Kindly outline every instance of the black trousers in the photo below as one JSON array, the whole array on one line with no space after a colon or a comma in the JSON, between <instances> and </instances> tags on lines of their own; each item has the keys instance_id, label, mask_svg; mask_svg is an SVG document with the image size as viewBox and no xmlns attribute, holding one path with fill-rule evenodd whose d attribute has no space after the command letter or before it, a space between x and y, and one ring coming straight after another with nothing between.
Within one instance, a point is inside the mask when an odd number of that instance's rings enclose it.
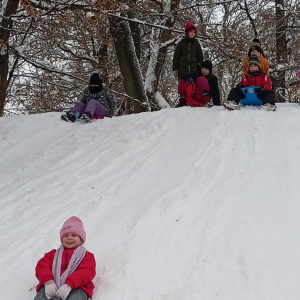
<instances>
[{"instance_id":1,"label":"black trousers","mask_svg":"<svg viewBox=\"0 0 300 300\"><path fill-rule=\"evenodd\" d=\"M275 92L272 90L266 90L268 91L264 91L260 94L257 94L257 97L264 102L263 103L263 104L268 103L275 105ZM232 88L227 98L227 100L234 100L238 105L240 101L241 100L245 98L245 96L242 91L237 88Z\"/></svg>"}]
</instances>

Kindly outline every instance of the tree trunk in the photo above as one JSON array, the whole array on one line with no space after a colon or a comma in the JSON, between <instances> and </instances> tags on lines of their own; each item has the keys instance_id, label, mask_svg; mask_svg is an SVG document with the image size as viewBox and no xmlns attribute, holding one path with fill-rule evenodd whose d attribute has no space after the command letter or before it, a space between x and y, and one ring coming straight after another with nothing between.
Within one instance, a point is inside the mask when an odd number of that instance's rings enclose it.
<instances>
[{"instance_id":1,"label":"tree trunk","mask_svg":"<svg viewBox=\"0 0 300 300\"><path fill-rule=\"evenodd\" d=\"M286 30L286 20L284 10L284 0L275 0L276 10L276 62L278 71L273 76L273 80L276 90L276 102L285 102L284 98L285 92L285 70L281 70L284 65L286 64L287 60L287 53Z\"/></svg>"},{"instance_id":2,"label":"tree trunk","mask_svg":"<svg viewBox=\"0 0 300 300\"><path fill-rule=\"evenodd\" d=\"M136 22L129 21L129 24L132 35L133 41L134 42L136 55L139 61L140 61L141 55L141 38L140 25ZM128 16L130 19L134 19L138 17L137 14L137 13L130 11L128 12Z\"/></svg>"},{"instance_id":3,"label":"tree trunk","mask_svg":"<svg viewBox=\"0 0 300 300\"><path fill-rule=\"evenodd\" d=\"M129 98L128 103L129 107L126 108L129 109L129 113L137 113L149 110L148 107L148 102L146 94L144 90L143 80L138 59L136 52L131 30L128 21L111 15L110 20L110 31L113 38L116 51L121 72L123 78L123 82L126 93L131 97L138 100L138 101Z\"/></svg>"},{"instance_id":4,"label":"tree trunk","mask_svg":"<svg viewBox=\"0 0 300 300\"><path fill-rule=\"evenodd\" d=\"M150 59L146 76L145 85L145 89L150 103L155 106L159 106L156 100L156 93L158 90L159 83L159 79L165 63L165 57L166 57L169 45L171 45L166 42L170 41L172 34L172 30L152 29L158 32L159 37L159 41L154 41L150 45ZM175 0L170 2L170 12L174 15L166 19L164 24L159 24L171 29L174 26L176 13L174 13L180 4L180 0Z\"/></svg>"},{"instance_id":5,"label":"tree trunk","mask_svg":"<svg viewBox=\"0 0 300 300\"><path fill-rule=\"evenodd\" d=\"M0 116L3 116L4 109L7 92L8 83L7 79L8 75L8 65L9 61L8 44L10 34L13 23L10 17L11 15L16 13L19 4L19 0L9 0L6 2L2 2L0 10Z\"/></svg>"}]
</instances>

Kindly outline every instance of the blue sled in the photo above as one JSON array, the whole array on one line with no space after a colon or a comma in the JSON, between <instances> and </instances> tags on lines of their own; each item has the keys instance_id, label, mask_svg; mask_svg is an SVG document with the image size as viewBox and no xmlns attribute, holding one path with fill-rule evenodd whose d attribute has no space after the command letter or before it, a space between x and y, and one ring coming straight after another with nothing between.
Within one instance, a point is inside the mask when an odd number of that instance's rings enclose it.
<instances>
[{"instance_id":1,"label":"blue sled","mask_svg":"<svg viewBox=\"0 0 300 300\"><path fill-rule=\"evenodd\" d=\"M240 103L243 105L249 105L258 106L262 105L263 101L258 98L256 93L255 92L255 88L259 88L259 86L255 86L253 87L249 87L243 88L241 89L243 93L244 93L246 97L244 99L240 100Z\"/></svg>"}]
</instances>

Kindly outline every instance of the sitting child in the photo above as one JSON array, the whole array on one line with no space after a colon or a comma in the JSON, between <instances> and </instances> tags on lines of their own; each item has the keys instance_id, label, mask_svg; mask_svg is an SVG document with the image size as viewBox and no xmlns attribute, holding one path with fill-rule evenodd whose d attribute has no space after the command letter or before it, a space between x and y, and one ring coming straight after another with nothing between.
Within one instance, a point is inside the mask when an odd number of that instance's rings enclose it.
<instances>
[{"instance_id":1,"label":"sitting child","mask_svg":"<svg viewBox=\"0 0 300 300\"><path fill-rule=\"evenodd\" d=\"M243 75L245 75L248 73L249 69L249 61L250 57L254 54L257 55L260 61L261 68L265 75L269 76L269 65L267 60L263 55L263 53L259 39L253 39L253 42L247 54L247 56L243 64Z\"/></svg>"},{"instance_id":2,"label":"sitting child","mask_svg":"<svg viewBox=\"0 0 300 300\"><path fill-rule=\"evenodd\" d=\"M98 73L95 73L90 76L89 86L85 88L83 92L83 96L80 102L75 103L75 106L68 112L64 115L61 116L62 120L70 122L75 122L78 118L82 117L86 122L91 122L91 118L98 118L102 119L106 116L111 118L115 113L115 101L113 96L110 90L106 87L102 85L102 81L100 78Z\"/></svg>"},{"instance_id":3,"label":"sitting child","mask_svg":"<svg viewBox=\"0 0 300 300\"><path fill-rule=\"evenodd\" d=\"M92 298L94 287L92 280L95 276L96 272L95 270L96 266L94 255L86 250L82 245L86 239L86 234L83 227L82 221L77 217L73 216L65 222L60 232L61 247L57 250L53 250L45 254L43 258L38 261L36 268L36 276L39 281L37 288L37 294L34 300L60 299L64 300L68 297L68 300L88 300L88 297Z\"/></svg>"},{"instance_id":4,"label":"sitting child","mask_svg":"<svg viewBox=\"0 0 300 300\"><path fill-rule=\"evenodd\" d=\"M178 92L180 96L180 101L177 107L185 106L198 107L203 107L205 106L210 107L213 105L210 101L209 92L209 84L206 78L203 76L198 77L196 74L183 74L181 79L179 80L178 87Z\"/></svg>"},{"instance_id":5,"label":"sitting child","mask_svg":"<svg viewBox=\"0 0 300 300\"><path fill-rule=\"evenodd\" d=\"M234 110L239 109L238 103L246 96L242 93L241 88L243 87L260 86L254 91L257 93L257 97L262 100L263 104L260 108L270 111L276 111L275 98L275 94L273 90L272 90L270 77L263 73L261 69L260 61L256 55L252 55L249 60L249 70L247 74L243 76L240 84L236 88L232 88L228 96L227 101L224 101L223 105L226 109L230 110Z\"/></svg>"},{"instance_id":6,"label":"sitting child","mask_svg":"<svg viewBox=\"0 0 300 300\"><path fill-rule=\"evenodd\" d=\"M209 86L209 95L211 99L212 97L213 105L221 106L220 99L220 95L219 91L218 80L216 76L212 74L212 62L209 60L205 60L201 65L201 72L203 76L207 79Z\"/></svg>"}]
</instances>

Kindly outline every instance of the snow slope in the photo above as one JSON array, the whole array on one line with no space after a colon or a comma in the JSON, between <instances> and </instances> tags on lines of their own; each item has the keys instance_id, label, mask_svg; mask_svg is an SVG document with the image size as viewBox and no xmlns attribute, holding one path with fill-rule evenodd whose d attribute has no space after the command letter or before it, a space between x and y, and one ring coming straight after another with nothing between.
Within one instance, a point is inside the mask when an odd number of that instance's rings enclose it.
<instances>
[{"instance_id":1,"label":"snow slope","mask_svg":"<svg viewBox=\"0 0 300 300\"><path fill-rule=\"evenodd\" d=\"M90 124L61 122L59 113L0 118L0 245L0 268L1 272L0 299L32 300L35 295L34 287L37 283L34 269L37 262L45 253L60 246L59 231L64 221L74 214L82 219L87 233L86 248L96 255L97 267L94 300L260 300L300 300L300 257L299 253L300 203L300 106L296 104L281 104L275 114L250 108L229 112L220 107L167 109L157 112L98 120Z\"/></svg>"}]
</instances>

